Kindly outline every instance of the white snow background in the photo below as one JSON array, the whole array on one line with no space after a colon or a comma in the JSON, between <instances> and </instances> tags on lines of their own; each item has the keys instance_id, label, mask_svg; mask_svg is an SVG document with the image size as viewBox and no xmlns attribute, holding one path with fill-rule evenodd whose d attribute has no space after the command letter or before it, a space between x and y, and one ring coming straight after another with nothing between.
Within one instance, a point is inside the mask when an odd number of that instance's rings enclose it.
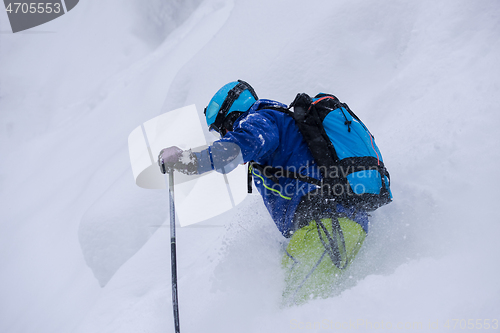
<instances>
[{"instance_id":1,"label":"white snow background","mask_svg":"<svg viewBox=\"0 0 500 333\"><path fill-rule=\"evenodd\" d=\"M196 227L177 229L181 332L270 332L347 330L366 331L408 330L442 332L453 331L453 318L477 328L487 320L500 319L500 259L498 203L500 148L499 132L500 118L500 2L496 0L384 1L380 0L244 1L240 0L168 1L111 0L105 1L81 1L71 12L49 23L12 35L5 12L0 15L0 332L49 332L173 332L167 192L136 188L128 159L127 136L137 126L158 114L194 103L200 113L220 86L239 77L253 85L260 97L290 102L297 92L332 92L349 105L373 132L391 174L394 202L372 214L369 236L355 263L350 267L335 296L284 309L279 306L282 285L281 258L284 238L279 234L258 196L250 196L236 209ZM205 195L216 196L218 188Z\"/></svg>"}]
</instances>

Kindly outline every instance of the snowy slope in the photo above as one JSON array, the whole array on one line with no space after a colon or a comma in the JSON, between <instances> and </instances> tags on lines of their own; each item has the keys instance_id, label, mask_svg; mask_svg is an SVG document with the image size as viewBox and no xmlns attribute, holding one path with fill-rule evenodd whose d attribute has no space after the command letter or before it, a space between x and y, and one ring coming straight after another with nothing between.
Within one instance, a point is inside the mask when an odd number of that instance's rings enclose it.
<instances>
[{"instance_id":1,"label":"snowy slope","mask_svg":"<svg viewBox=\"0 0 500 333\"><path fill-rule=\"evenodd\" d=\"M200 112L212 95L222 84L241 77L253 85L261 97L290 102L297 92L331 92L350 105L374 133L391 175L394 203L373 213L369 237L334 298L312 301L300 307L280 308L281 277L280 262L284 241L257 196L250 196L239 208L195 227L178 229L179 294L182 332L287 332L318 323L311 331L334 330L338 324L359 323L358 331L371 331L383 323L410 325L420 331L451 331L443 326L448 319L500 319L499 246L496 239L500 229L495 210L500 179L494 169L500 157L498 136L500 93L499 2L494 0L392 1L249 1L233 0L167 1L109 0L105 2L82 1L68 15L21 34L0 33L0 252L0 332L173 332L170 285L168 228L153 227L169 220L166 193L135 188L127 154L127 136L137 125L163 112L194 103ZM83 249L91 247L100 255L100 285L85 259ZM10 30L4 13L0 14L0 31Z\"/></svg>"}]
</instances>

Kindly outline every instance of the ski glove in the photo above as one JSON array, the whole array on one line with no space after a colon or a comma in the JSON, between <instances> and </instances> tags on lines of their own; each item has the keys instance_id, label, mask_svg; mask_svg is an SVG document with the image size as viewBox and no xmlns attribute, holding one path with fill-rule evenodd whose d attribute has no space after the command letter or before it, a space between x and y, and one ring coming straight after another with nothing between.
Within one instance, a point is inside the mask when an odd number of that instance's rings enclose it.
<instances>
[{"instance_id":1,"label":"ski glove","mask_svg":"<svg viewBox=\"0 0 500 333\"><path fill-rule=\"evenodd\" d=\"M175 170L188 175L192 175L197 174L198 164L196 156L189 150L184 151L179 148L174 146L163 149L159 154L158 159L158 164L162 173L165 174L170 171Z\"/></svg>"}]
</instances>

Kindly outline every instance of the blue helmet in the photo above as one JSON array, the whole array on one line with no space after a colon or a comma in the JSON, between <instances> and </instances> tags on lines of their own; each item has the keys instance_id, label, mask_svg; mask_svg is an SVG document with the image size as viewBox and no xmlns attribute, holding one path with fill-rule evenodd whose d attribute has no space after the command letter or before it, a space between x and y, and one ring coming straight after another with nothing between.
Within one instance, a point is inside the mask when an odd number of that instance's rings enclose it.
<instances>
[{"instance_id":1,"label":"blue helmet","mask_svg":"<svg viewBox=\"0 0 500 333\"><path fill-rule=\"evenodd\" d=\"M223 128L232 129L232 123L229 128L225 123L229 114L235 111L244 112L248 111L258 98L253 88L247 83L241 80L225 84L213 97L205 109L206 120L210 130L214 130L220 133ZM233 123L237 119L231 119Z\"/></svg>"}]
</instances>

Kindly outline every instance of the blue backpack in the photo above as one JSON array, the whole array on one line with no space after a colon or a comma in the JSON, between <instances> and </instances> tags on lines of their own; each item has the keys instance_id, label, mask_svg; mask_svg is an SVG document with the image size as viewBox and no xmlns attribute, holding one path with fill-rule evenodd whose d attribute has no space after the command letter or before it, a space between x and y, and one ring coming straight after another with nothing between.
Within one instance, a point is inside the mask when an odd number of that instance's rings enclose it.
<instances>
[{"instance_id":1,"label":"blue backpack","mask_svg":"<svg viewBox=\"0 0 500 333\"><path fill-rule=\"evenodd\" d=\"M331 198L348 207L353 206L370 211L374 210L393 201L390 189L390 176L384 165L381 153L375 142L374 137L363 123L349 108L346 103L341 103L334 95L321 93L312 98L304 93L299 93L288 109L280 108L275 109L286 113L294 118L323 176L322 181L282 169L270 170L260 165L253 163L252 167L266 171L267 175L274 174L312 183L318 186L316 193L326 198ZM293 106L293 112L289 111Z\"/></svg>"},{"instance_id":2,"label":"blue backpack","mask_svg":"<svg viewBox=\"0 0 500 333\"><path fill-rule=\"evenodd\" d=\"M297 96L290 106L294 109L293 116L312 153L324 177L320 189L328 196L334 196L342 203L356 206L371 211L391 202L392 196L390 189L390 176L384 165L381 153L375 142L374 137L363 123L350 109L346 104L341 102L333 95L321 93L312 98L306 94L297 94Z\"/></svg>"}]
</instances>

